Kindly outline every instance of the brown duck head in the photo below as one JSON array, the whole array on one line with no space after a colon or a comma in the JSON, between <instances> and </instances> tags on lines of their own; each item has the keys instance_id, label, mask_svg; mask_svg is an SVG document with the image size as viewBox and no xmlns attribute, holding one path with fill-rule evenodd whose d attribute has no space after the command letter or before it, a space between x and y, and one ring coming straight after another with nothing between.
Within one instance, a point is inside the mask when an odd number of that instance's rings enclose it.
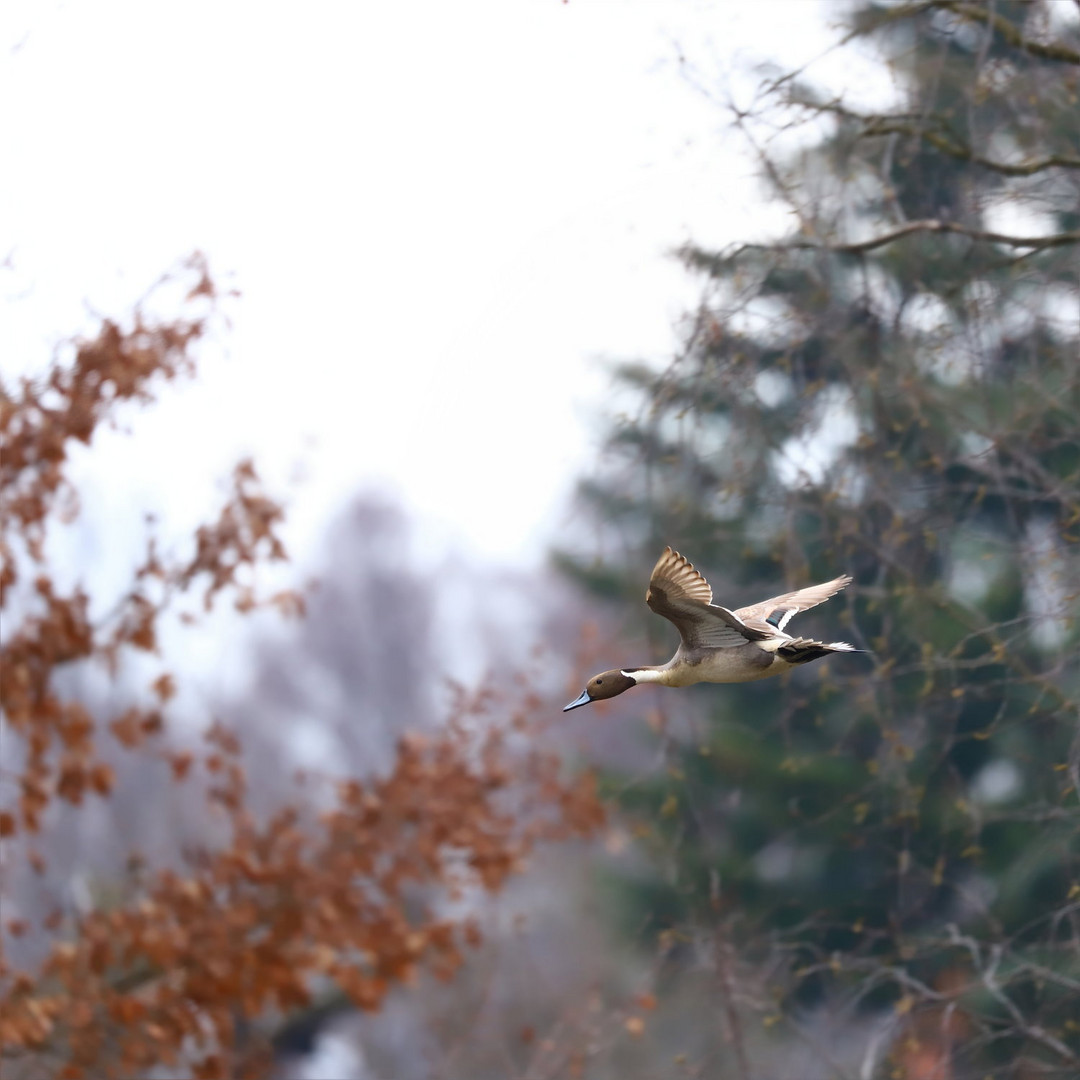
<instances>
[{"instance_id":1,"label":"brown duck head","mask_svg":"<svg viewBox=\"0 0 1080 1080\"><path fill-rule=\"evenodd\" d=\"M618 669L603 672L591 678L580 696L566 706L563 712L588 704L593 701L614 697L628 690L637 684L631 673Z\"/></svg>"}]
</instances>

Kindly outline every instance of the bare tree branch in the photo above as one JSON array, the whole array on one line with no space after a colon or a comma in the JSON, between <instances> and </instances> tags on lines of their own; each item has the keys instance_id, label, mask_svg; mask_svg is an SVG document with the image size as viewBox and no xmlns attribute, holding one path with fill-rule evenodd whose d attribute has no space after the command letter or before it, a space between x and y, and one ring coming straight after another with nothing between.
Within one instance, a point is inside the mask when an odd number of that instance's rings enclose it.
<instances>
[{"instance_id":1,"label":"bare tree branch","mask_svg":"<svg viewBox=\"0 0 1080 1080\"><path fill-rule=\"evenodd\" d=\"M714 953L717 977L730 1038L733 1047L740 1080L750 1080L751 1074L741 1022L734 998L733 983L731 976L730 947L724 938L723 932L718 923L714 933ZM714 868L710 873L710 896L715 911L720 909L720 888L719 877Z\"/></svg>"},{"instance_id":2,"label":"bare tree branch","mask_svg":"<svg viewBox=\"0 0 1080 1080\"><path fill-rule=\"evenodd\" d=\"M970 146L949 140L940 134L926 129L920 130L884 121L864 133L869 136L899 134L919 135L937 149L955 158L968 161L1007 176L1024 177L1056 167L1080 169L1080 156L1068 155L1051 155L1014 164L998 161L975 153Z\"/></svg>"},{"instance_id":3,"label":"bare tree branch","mask_svg":"<svg viewBox=\"0 0 1080 1080\"><path fill-rule=\"evenodd\" d=\"M1070 231L1034 237L1021 237L968 227L959 223L934 219L924 219L907 223L898 228L863 241L848 243L834 243L812 240L789 239L775 244L749 243L740 245L730 257L734 258L746 250L779 251L802 250L817 250L843 254L862 254L917 233L948 233L967 237L975 241L1007 245L1011 247L1040 250L1080 243L1080 230Z\"/></svg>"},{"instance_id":4,"label":"bare tree branch","mask_svg":"<svg viewBox=\"0 0 1080 1080\"><path fill-rule=\"evenodd\" d=\"M866 125L862 137L880 137L896 134L924 139L936 149L955 158L973 163L1008 176L1030 176L1054 167L1080 169L1080 155L1056 154L1017 163L1002 162L976 153L970 145L958 139L951 133L947 134L927 127L905 114L885 115L863 114L835 102L825 103L801 103L816 111L833 113L846 119Z\"/></svg>"},{"instance_id":5,"label":"bare tree branch","mask_svg":"<svg viewBox=\"0 0 1080 1080\"><path fill-rule=\"evenodd\" d=\"M1005 1010L1013 1021L1016 1029L1027 1037L1053 1051L1065 1061L1076 1061L1077 1057L1068 1046L1037 1024L1029 1024L1022 1012L1001 988L996 978L1003 954L1003 947L997 943L990 946L985 961L979 943L972 937L961 934L955 924L948 924L947 929L951 943L967 950L974 962L974 966L983 985Z\"/></svg>"},{"instance_id":6,"label":"bare tree branch","mask_svg":"<svg viewBox=\"0 0 1080 1080\"><path fill-rule=\"evenodd\" d=\"M958 0L939 0L939 7L952 11L968 21L981 22L996 32L1011 46L1038 58L1080 66L1080 52L1059 43L1043 43L1029 39L1003 16L996 14L991 5L975 4Z\"/></svg>"}]
</instances>

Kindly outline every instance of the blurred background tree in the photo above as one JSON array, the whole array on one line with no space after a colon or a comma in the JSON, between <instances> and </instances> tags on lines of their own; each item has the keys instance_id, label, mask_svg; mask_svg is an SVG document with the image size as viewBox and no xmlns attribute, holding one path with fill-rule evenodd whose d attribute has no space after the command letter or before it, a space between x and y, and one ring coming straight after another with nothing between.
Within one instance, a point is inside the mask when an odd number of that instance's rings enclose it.
<instances>
[{"instance_id":1,"label":"blurred background tree","mask_svg":"<svg viewBox=\"0 0 1080 1080\"><path fill-rule=\"evenodd\" d=\"M560 553L569 575L648 626L658 658L670 655L672 633L641 604L649 568L667 542L685 552L709 578L718 602L733 606L850 571L856 584L798 627L871 650L869 658L832 658L783 680L618 698L624 725L647 700L659 703L663 765L643 780L611 773L608 788L636 818L648 861L610 884L623 929L657 949L660 998L690 984L713 1001L726 1029L669 1021L669 1036L683 1039L692 1076L1076 1077L1080 1071L1080 770L1077 600L1080 578L1080 37L1053 2L939 3L859 4L848 10L843 48L875 49L898 91L895 105L878 112L825 95L796 72L768 71L753 106L730 111L757 154L769 198L786 206L793 227L780 241L716 252L689 245L680 256L706 283L705 300L687 321L683 350L665 370L625 362L616 373L629 412L610 425L603 465L579 490L610 554L601 564ZM768 1033L801 1032L817 1052L784 1059ZM599 664L645 662L620 653Z\"/></svg>"},{"instance_id":2,"label":"blurred background tree","mask_svg":"<svg viewBox=\"0 0 1080 1080\"><path fill-rule=\"evenodd\" d=\"M777 243L681 252L705 291L668 369L623 364L610 400L629 404L581 498L601 540L602 562L564 554L562 589L539 577L509 585L492 566L417 569L408 528L392 505L358 497L328 532L306 621L264 631L253 652L199 620L190 629L235 693L204 697L172 620L178 608L253 611L268 562L283 556L281 509L243 465L220 511L175 547L152 541L111 603L89 594L94 545L54 546L79 508L69 467L80 442L100 460L99 432L185 372L209 329L216 289L197 261L187 306L106 325L60 353L42 381L0 386L3 624L0 1025L4 1077L277 1075L283 1077L730 1077L772 1080L1074 1076L1078 1070L1076 599L1078 589L1077 24L1071 5L933 2L849 6L837 53L873 57L896 93L890 106L828 95L800 71L765 71L757 97L729 111L760 164L764 195L793 225ZM731 604L851 570L857 583L799 625L872 650L814 665L783 682L636 693L561 719L563 672L649 659L609 628L667 658L673 632L641 604L647 572L667 542L687 551ZM590 848L536 842L598 825L592 793L548 753L545 715L608 768L608 791L626 810ZM477 467L453 473L454 493L491 499L492 428L465 426ZM287 366L287 385L346 403L317 417L327 429L356 421L356 401L399 398L335 394ZM354 307L350 281L312 277L296 308ZM427 413L393 410L402 438L431 450ZM551 645L535 659L542 695L519 677L536 630ZM460 689L483 664L498 672L497 695ZM454 149L477 176L475 148L447 121ZM437 703L441 673L454 674L449 722ZM289 205L305 215L326 193L318 183ZM111 519L98 552L132 544ZM528 477L529 460L503 439L501 456ZM502 382L475 391L507 416ZM365 385L386 363L378 348L358 370ZM270 132L277 73L260 85ZM543 431L543 453L562 454L564 431ZM425 344L409 334L405 348L419 373ZM295 612L297 596L268 597Z\"/></svg>"}]
</instances>

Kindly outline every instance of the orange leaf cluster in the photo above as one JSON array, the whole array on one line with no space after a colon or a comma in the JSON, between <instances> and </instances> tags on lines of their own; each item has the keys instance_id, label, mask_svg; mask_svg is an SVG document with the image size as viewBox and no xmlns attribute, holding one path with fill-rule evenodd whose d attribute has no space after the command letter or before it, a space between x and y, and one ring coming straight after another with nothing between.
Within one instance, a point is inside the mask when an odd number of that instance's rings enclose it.
<instances>
[{"instance_id":1,"label":"orange leaf cluster","mask_svg":"<svg viewBox=\"0 0 1080 1080\"><path fill-rule=\"evenodd\" d=\"M260 825L244 807L245 781L235 738L220 724L211 729L200 764L228 824L229 842L192 860L185 875L165 870L147 880L138 899L110 911L92 911L78 920L71 939L58 942L35 977L5 972L6 988L0 1000L0 1043L29 1050L63 1044L65 1064L117 1076L133 1075L155 1063L177 1063L183 1047L201 1047L201 1076L225 1076L236 1070L237 1022L307 1005L315 988L340 987L359 1008L376 1009L393 982L408 981L422 964L440 978L450 978L462 961L462 948L480 941L476 927L440 916L436 903L457 898L474 883L495 891L518 869L536 842L589 832L599 824L602 814L589 776L568 784L560 778L558 759L533 751L515 760L507 748L505 731L491 726L484 735L468 735L462 722L452 722L437 737L401 739L394 771L382 779L339 783L335 807L307 824L296 807L285 807ZM550 806L572 807L572 814L550 815Z\"/></svg>"},{"instance_id":2,"label":"orange leaf cluster","mask_svg":"<svg viewBox=\"0 0 1080 1080\"><path fill-rule=\"evenodd\" d=\"M175 598L198 580L208 580L202 603L209 609L220 591L234 587L242 610L256 605L250 587L238 581L238 572L264 558L283 559L286 555L276 531L282 520L282 508L261 493L253 464L245 460L234 471L233 489L216 522L196 530L194 556L167 566L158 557L153 537L131 587L108 618L95 625L89 616L89 597L80 587L62 595L48 572L44 543L50 520L66 520L68 507L78 506L65 471L73 442L90 443L99 425L117 421L117 408L126 402L151 403L156 385L194 371L193 348L207 331L206 318L155 322L137 310L130 330L107 321L95 339L77 344L71 365L56 363L41 382L23 380L15 394L0 386L0 603L6 626L0 657L5 721L25 742L26 755L17 779L18 803L0 809L0 829L8 836L20 826L31 833L41 827L42 815L54 796L77 805L87 793L108 794L112 775L100 755L93 721L81 703L63 700L52 687L56 669L80 661L102 661L114 670L122 649L157 652L157 622ZM121 744L132 748L162 728L160 714L128 712L108 725ZM217 294L201 258L193 258L186 269L197 277L187 296L214 299ZM163 673L152 687L164 703L175 691L171 676ZM292 594L280 594L269 601L287 612Z\"/></svg>"},{"instance_id":3,"label":"orange leaf cluster","mask_svg":"<svg viewBox=\"0 0 1080 1080\"><path fill-rule=\"evenodd\" d=\"M183 589L202 573L210 578L204 597L204 607L209 611L218 592L238 584L236 576L240 567L254 564L263 556L273 560L285 560L285 549L274 531L284 518L281 507L258 491L258 479L252 462L246 459L235 468L233 480L234 486L233 496L224 507L215 523L198 527L196 534L196 552L193 558L178 574L177 581ZM238 610L249 611L256 605L249 589L243 588L237 603Z\"/></svg>"},{"instance_id":4,"label":"orange leaf cluster","mask_svg":"<svg viewBox=\"0 0 1080 1080\"><path fill-rule=\"evenodd\" d=\"M242 746L229 727L215 722L198 751L163 746L164 708L178 690L173 675L163 672L151 685L153 705L132 707L98 723L80 702L61 695L55 677L67 664L92 661L114 672L122 650L157 651L157 623L174 599L205 581L204 608L231 589L242 612L256 602L241 570L286 555L277 534L282 510L261 493L250 461L235 469L232 494L216 520L196 530L192 558L168 565L159 558L152 538L128 592L107 619L94 624L84 590L61 594L49 573L44 540L50 520L63 517L67 453L72 439L87 442L122 400L151 401L153 380L192 370L190 349L205 331L202 320L155 325L138 315L130 332L108 322L94 341L77 346L73 367L53 369L43 389L24 382L18 395L1 394L0 429L4 447L0 519L0 607L20 613L1 650L4 722L21 747L0 788L0 836L40 874L44 859L19 836L48 829L47 810L54 798L80 808L89 794L107 798L115 782L102 742L167 760L175 780L221 819L216 847L188 854L182 869L156 869L135 861L132 895L110 908L93 908L65 921L59 914L7 920L11 939L38 931L52 943L41 966L16 972L0 952L0 1046L61 1076L132 1076L163 1064L206 1078L259 1074L267 1059L246 1035L253 1019L305 1006L312 994L336 986L361 1009L376 1009L392 984L409 980L421 967L449 979L480 931L446 912L471 889L498 890L538 842L591 831L603 816L590 777L564 779L559 761L524 739L533 702L502 727L490 718L497 704L488 693L460 700L453 719L437 735L402 739L391 772L374 780L327 783L314 799L301 784L292 803L261 819L250 810ZM268 599L285 613L302 613L301 598L287 592ZM213 298L216 290L197 260L198 282L189 295Z\"/></svg>"}]
</instances>

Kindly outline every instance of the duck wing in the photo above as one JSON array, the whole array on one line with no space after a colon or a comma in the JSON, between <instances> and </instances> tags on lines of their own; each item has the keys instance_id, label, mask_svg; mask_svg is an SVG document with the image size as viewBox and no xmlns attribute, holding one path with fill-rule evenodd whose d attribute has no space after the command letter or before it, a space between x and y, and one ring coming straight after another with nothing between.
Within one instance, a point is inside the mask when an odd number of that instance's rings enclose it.
<instances>
[{"instance_id":1,"label":"duck wing","mask_svg":"<svg viewBox=\"0 0 1080 1080\"><path fill-rule=\"evenodd\" d=\"M668 546L653 570L645 600L651 610L672 622L679 632L686 649L740 647L748 642L777 636L771 624L763 629L748 625L739 615L712 603L712 591L706 580L684 556Z\"/></svg>"},{"instance_id":2,"label":"duck wing","mask_svg":"<svg viewBox=\"0 0 1080 1080\"><path fill-rule=\"evenodd\" d=\"M747 625L760 628L773 627L782 632L789 621L794 615L824 602L851 583L853 579L846 574L827 582L777 596L765 601L738 609L733 613Z\"/></svg>"}]
</instances>

